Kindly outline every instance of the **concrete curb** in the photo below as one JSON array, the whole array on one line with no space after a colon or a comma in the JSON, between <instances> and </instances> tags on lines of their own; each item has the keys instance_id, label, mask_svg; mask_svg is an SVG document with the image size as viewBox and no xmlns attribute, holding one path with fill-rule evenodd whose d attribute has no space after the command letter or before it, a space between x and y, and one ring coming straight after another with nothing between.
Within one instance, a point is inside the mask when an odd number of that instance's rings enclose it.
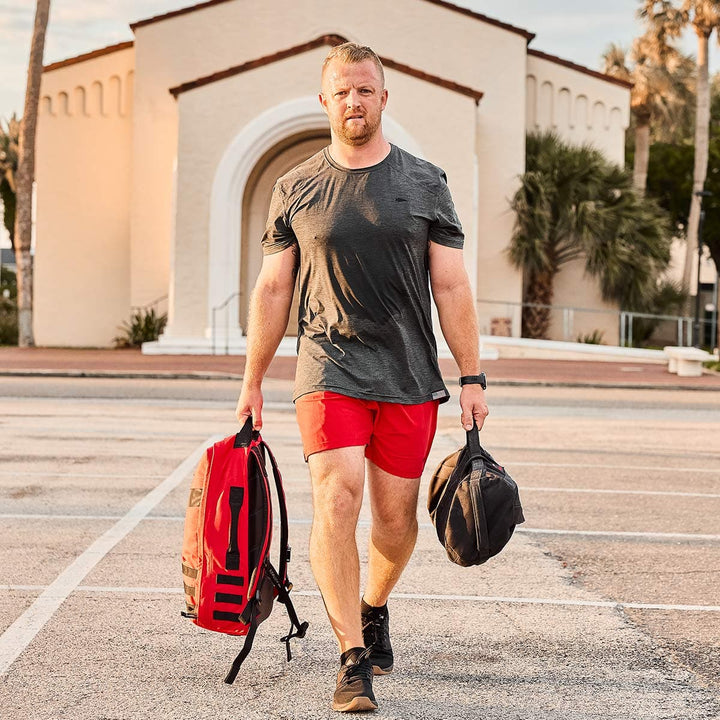
<instances>
[{"instance_id":1,"label":"concrete curb","mask_svg":"<svg viewBox=\"0 0 720 720\"><path fill-rule=\"evenodd\" d=\"M33 369L23 370L0 370L0 377L19 377L116 379L196 380L242 381L242 374L202 372L177 372L113 371L51 370ZM643 390L702 391L711 391L720 392L720 386L708 385L691 385L652 383L624 383L595 381L589 382L553 380L525 380L493 379L492 385L502 387L544 387ZM458 385L457 379L445 378L446 385ZM266 378L270 380L280 380L276 378ZM292 379L284 381L292 384Z\"/></svg>"},{"instance_id":2,"label":"concrete curb","mask_svg":"<svg viewBox=\"0 0 720 720\"><path fill-rule=\"evenodd\" d=\"M195 380L242 380L242 375L238 374L203 372L183 372L157 371L153 372L143 371L93 371L71 370L45 370L39 369L23 370L17 369L15 370L0 370L0 377L25 377L78 378L127 379L153 379L176 380L188 379Z\"/></svg>"}]
</instances>

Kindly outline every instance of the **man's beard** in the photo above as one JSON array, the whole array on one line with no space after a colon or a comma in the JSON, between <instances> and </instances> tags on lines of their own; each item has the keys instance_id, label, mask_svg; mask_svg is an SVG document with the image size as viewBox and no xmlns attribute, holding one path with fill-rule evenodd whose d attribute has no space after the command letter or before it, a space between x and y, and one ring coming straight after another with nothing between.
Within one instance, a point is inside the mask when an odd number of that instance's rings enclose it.
<instances>
[{"instance_id":1,"label":"man's beard","mask_svg":"<svg viewBox=\"0 0 720 720\"><path fill-rule=\"evenodd\" d=\"M345 117L335 125L334 129L337 136L346 144L353 146L359 146L367 143L374 135L380 126L380 113L376 118L372 118L368 113L363 116L365 122L359 127L353 123L346 124Z\"/></svg>"}]
</instances>

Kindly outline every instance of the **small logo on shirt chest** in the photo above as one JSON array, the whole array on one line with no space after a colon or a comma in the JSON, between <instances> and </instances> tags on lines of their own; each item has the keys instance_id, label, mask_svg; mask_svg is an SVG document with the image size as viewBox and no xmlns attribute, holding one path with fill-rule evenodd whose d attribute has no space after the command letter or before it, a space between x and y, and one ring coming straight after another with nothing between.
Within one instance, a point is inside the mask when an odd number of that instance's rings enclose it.
<instances>
[{"instance_id":1,"label":"small logo on shirt chest","mask_svg":"<svg viewBox=\"0 0 720 720\"><path fill-rule=\"evenodd\" d=\"M395 200L397 202L407 202L407 199L399 197L396 197Z\"/></svg>"}]
</instances>

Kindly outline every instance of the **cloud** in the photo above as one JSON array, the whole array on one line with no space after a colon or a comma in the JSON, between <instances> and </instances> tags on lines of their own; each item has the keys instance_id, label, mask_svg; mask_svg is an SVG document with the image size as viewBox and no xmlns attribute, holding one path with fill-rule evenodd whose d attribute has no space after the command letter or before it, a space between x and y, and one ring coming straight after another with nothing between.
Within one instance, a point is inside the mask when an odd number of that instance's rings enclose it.
<instances>
[{"instance_id":1,"label":"cloud","mask_svg":"<svg viewBox=\"0 0 720 720\"><path fill-rule=\"evenodd\" d=\"M9 38L11 33L28 31L32 28L34 20L34 13L32 8L17 8L0 4L0 36Z\"/></svg>"},{"instance_id":2,"label":"cloud","mask_svg":"<svg viewBox=\"0 0 720 720\"><path fill-rule=\"evenodd\" d=\"M0 2L0 12L1 16L28 16L33 17L34 13L34 8L32 5L18 6L17 3L13 4L5 2Z\"/></svg>"}]
</instances>

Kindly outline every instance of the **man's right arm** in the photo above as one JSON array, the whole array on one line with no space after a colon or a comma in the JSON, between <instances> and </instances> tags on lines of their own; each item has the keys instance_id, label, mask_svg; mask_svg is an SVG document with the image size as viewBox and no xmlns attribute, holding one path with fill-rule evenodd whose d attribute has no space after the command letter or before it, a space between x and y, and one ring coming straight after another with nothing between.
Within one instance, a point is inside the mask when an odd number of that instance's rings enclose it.
<instances>
[{"instance_id":1,"label":"man's right arm","mask_svg":"<svg viewBox=\"0 0 720 720\"><path fill-rule=\"evenodd\" d=\"M252 415L254 428L258 430L262 427L262 409L263 401L261 387L262 380L284 335L288 322L298 265L298 245L293 245L283 251L264 256L262 267L250 300L247 336L247 355L242 387L236 410L236 415L240 423L244 424L248 416Z\"/></svg>"}]
</instances>

